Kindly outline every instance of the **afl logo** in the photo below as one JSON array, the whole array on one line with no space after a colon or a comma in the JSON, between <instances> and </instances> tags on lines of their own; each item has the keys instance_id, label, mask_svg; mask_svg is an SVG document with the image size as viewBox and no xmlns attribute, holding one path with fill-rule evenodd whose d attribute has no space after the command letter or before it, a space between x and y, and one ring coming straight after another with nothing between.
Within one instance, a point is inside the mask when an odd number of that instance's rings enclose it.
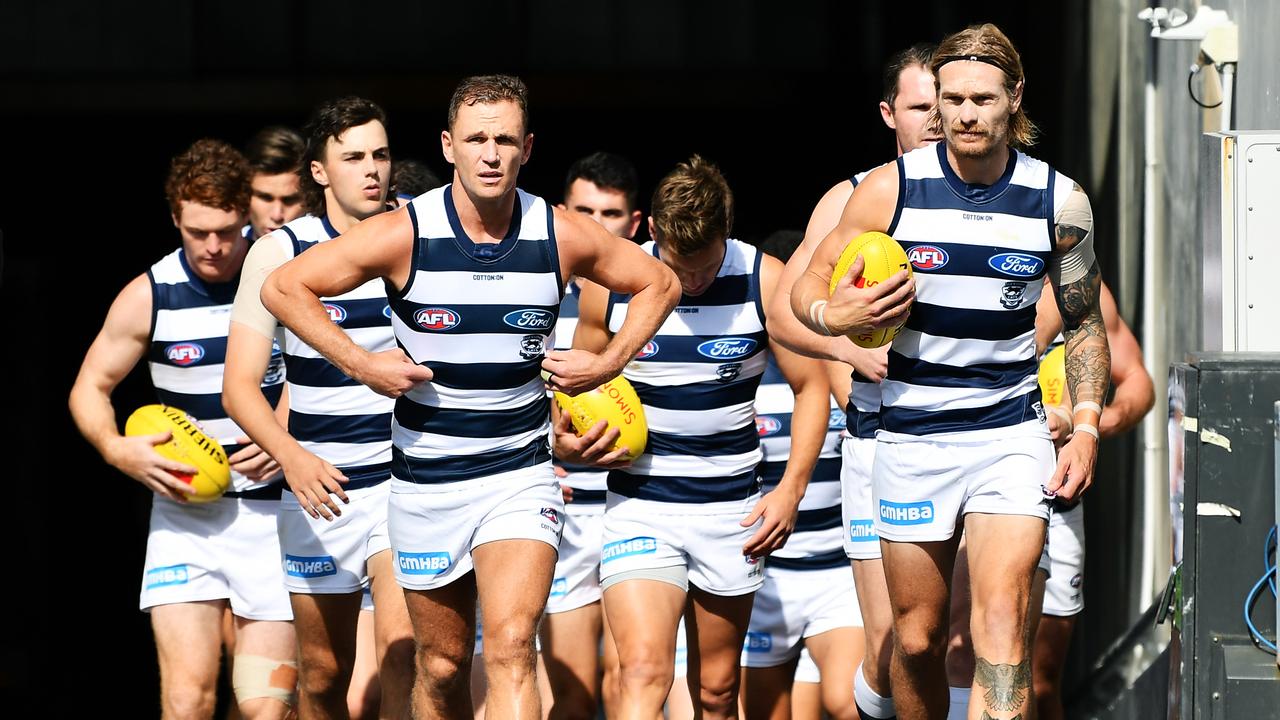
<instances>
[{"instance_id":1,"label":"afl logo","mask_svg":"<svg viewBox=\"0 0 1280 720\"><path fill-rule=\"evenodd\" d=\"M422 329L437 331L449 330L457 326L460 322L460 316L455 312L446 308L422 308L415 313L414 320Z\"/></svg>"},{"instance_id":2,"label":"afl logo","mask_svg":"<svg viewBox=\"0 0 1280 720\"><path fill-rule=\"evenodd\" d=\"M176 365L184 367L197 363L205 356L205 350L201 345L194 343L176 343L165 348L165 354L168 360Z\"/></svg>"},{"instance_id":3,"label":"afl logo","mask_svg":"<svg viewBox=\"0 0 1280 720\"><path fill-rule=\"evenodd\" d=\"M761 415L756 417L756 426L757 432L760 437L767 437L776 434L781 430L782 424L777 418L767 415Z\"/></svg>"},{"instance_id":4,"label":"afl logo","mask_svg":"<svg viewBox=\"0 0 1280 720\"><path fill-rule=\"evenodd\" d=\"M908 254L909 259L913 267L918 270L926 271L939 269L946 265L949 259L948 254L939 247L928 245L919 245L911 248Z\"/></svg>"},{"instance_id":5,"label":"afl logo","mask_svg":"<svg viewBox=\"0 0 1280 720\"><path fill-rule=\"evenodd\" d=\"M748 338L730 337L711 340L702 343L697 346L697 352L705 357L715 359L726 359L741 358L749 355L757 345L757 341Z\"/></svg>"},{"instance_id":6,"label":"afl logo","mask_svg":"<svg viewBox=\"0 0 1280 720\"><path fill-rule=\"evenodd\" d=\"M512 327L524 330L542 330L551 328L554 317L551 312L541 309L521 309L506 314L503 319L504 323Z\"/></svg>"},{"instance_id":7,"label":"afl logo","mask_svg":"<svg viewBox=\"0 0 1280 720\"><path fill-rule=\"evenodd\" d=\"M347 310L340 305L329 303L324 303L325 308L331 321L336 324L340 325L347 319L348 315Z\"/></svg>"},{"instance_id":8,"label":"afl logo","mask_svg":"<svg viewBox=\"0 0 1280 720\"><path fill-rule=\"evenodd\" d=\"M995 270L1008 276L1027 278L1037 276L1044 267L1043 261L1037 257L1032 255L1016 253L1003 253L989 257L989 265Z\"/></svg>"},{"instance_id":9,"label":"afl logo","mask_svg":"<svg viewBox=\"0 0 1280 720\"><path fill-rule=\"evenodd\" d=\"M651 340L646 343L636 355L635 357L638 361L652 357L658 353L659 349L659 345L654 341Z\"/></svg>"}]
</instances>

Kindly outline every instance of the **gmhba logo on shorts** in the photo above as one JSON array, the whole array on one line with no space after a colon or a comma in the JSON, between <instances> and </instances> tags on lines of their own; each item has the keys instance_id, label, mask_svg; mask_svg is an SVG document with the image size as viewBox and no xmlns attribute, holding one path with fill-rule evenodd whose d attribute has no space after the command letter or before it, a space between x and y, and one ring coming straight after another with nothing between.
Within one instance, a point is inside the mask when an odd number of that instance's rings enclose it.
<instances>
[{"instance_id":1,"label":"gmhba logo on shorts","mask_svg":"<svg viewBox=\"0 0 1280 720\"><path fill-rule=\"evenodd\" d=\"M145 575L145 589L153 589L162 587L186 584L189 580L189 573L187 564L173 565L148 569Z\"/></svg>"},{"instance_id":2,"label":"gmhba logo on shorts","mask_svg":"<svg viewBox=\"0 0 1280 720\"><path fill-rule=\"evenodd\" d=\"M898 503L880 500L880 517L883 522L894 525L916 525L933 523L934 518L934 507L932 501L924 501L912 503Z\"/></svg>"},{"instance_id":3,"label":"gmhba logo on shorts","mask_svg":"<svg viewBox=\"0 0 1280 720\"><path fill-rule=\"evenodd\" d=\"M601 558L602 563L633 555L656 553L657 547L656 539L652 537L641 536L605 544L602 549Z\"/></svg>"},{"instance_id":4,"label":"gmhba logo on shorts","mask_svg":"<svg viewBox=\"0 0 1280 720\"><path fill-rule=\"evenodd\" d=\"M532 308L528 308L509 312L503 318L505 324L523 330L545 330L551 327L555 316L547 310Z\"/></svg>"},{"instance_id":5,"label":"gmhba logo on shorts","mask_svg":"<svg viewBox=\"0 0 1280 720\"><path fill-rule=\"evenodd\" d=\"M766 652L772 649L772 639L771 634L765 632L753 631L748 631L744 640L744 650L747 652Z\"/></svg>"},{"instance_id":6,"label":"gmhba logo on shorts","mask_svg":"<svg viewBox=\"0 0 1280 720\"><path fill-rule=\"evenodd\" d=\"M397 562L401 571L406 574L413 575L438 575L448 570L451 564L450 554L446 552L427 552L423 553L397 552Z\"/></svg>"},{"instance_id":7,"label":"gmhba logo on shorts","mask_svg":"<svg viewBox=\"0 0 1280 720\"><path fill-rule=\"evenodd\" d=\"M879 537L875 531L873 521L869 519L863 520L850 520L849 525L849 538L850 542L863 542L878 541Z\"/></svg>"},{"instance_id":8,"label":"gmhba logo on shorts","mask_svg":"<svg viewBox=\"0 0 1280 720\"><path fill-rule=\"evenodd\" d=\"M749 338L733 337L712 339L697 345L697 352L705 357L719 360L745 357L753 351L757 345L757 341Z\"/></svg>"},{"instance_id":9,"label":"gmhba logo on shorts","mask_svg":"<svg viewBox=\"0 0 1280 720\"><path fill-rule=\"evenodd\" d=\"M301 556L285 555L284 568L287 575L302 578L314 578L337 575L337 568L332 556Z\"/></svg>"}]
</instances>

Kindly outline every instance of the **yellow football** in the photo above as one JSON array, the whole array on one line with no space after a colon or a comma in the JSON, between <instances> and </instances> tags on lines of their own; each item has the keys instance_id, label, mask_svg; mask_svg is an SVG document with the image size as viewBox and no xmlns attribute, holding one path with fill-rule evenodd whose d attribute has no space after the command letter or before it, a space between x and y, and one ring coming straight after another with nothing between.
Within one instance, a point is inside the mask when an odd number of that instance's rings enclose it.
<instances>
[{"instance_id":1,"label":"yellow football","mask_svg":"<svg viewBox=\"0 0 1280 720\"><path fill-rule=\"evenodd\" d=\"M1064 404L1066 397L1065 351L1064 346L1059 345L1046 354L1040 363L1038 375L1038 379L1045 407L1056 407Z\"/></svg>"},{"instance_id":2,"label":"yellow football","mask_svg":"<svg viewBox=\"0 0 1280 720\"><path fill-rule=\"evenodd\" d=\"M861 276L854 284L859 288L873 286L888 279L905 268L909 277L913 274L911 265L903 248L889 235L879 232L867 232L858 236L847 244L839 257L829 284L829 296L834 293L838 283L848 274L849 269L860 254L864 259L864 268ZM863 332L854 332L846 335L853 343L865 348L877 348L891 343L902 327L898 326Z\"/></svg>"},{"instance_id":3,"label":"yellow football","mask_svg":"<svg viewBox=\"0 0 1280 720\"><path fill-rule=\"evenodd\" d=\"M606 420L609 426L621 432L614 448L626 447L631 460L637 459L643 452L647 444L647 424L640 400L631 384L622 376L618 376L593 390L573 397L558 392L554 393L555 398L563 411L568 413L577 434L583 434L601 420Z\"/></svg>"},{"instance_id":4,"label":"yellow football","mask_svg":"<svg viewBox=\"0 0 1280 720\"><path fill-rule=\"evenodd\" d=\"M155 446L157 453L165 457L197 468L198 472L191 476L172 473L195 489L195 493L186 497L188 501L196 503L209 502L221 497L230 484L230 467L224 448L204 433L195 420L182 410L169 406L154 404L141 407L134 411L126 421L125 432L127 436L148 435L169 431L173 435L169 441Z\"/></svg>"}]
</instances>

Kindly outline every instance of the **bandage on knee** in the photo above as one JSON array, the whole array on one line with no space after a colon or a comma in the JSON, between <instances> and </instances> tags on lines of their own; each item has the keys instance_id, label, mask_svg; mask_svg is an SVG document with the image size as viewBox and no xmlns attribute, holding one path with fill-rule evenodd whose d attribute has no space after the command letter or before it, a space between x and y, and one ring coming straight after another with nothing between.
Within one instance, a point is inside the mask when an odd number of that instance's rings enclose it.
<instances>
[{"instance_id":1,"label":"bandage on knee","mask_svg":"<svg viewBox=\"0 0 1280 720\"><path fill-rule=\"evenodd\" d=\"M275 699L291 707L295 705L298 674L296 661L282 660L255 655L237 654L233 661L232 684L237 702L242 703L253 699L266 698Z\"/></svg>"}]
</instances>

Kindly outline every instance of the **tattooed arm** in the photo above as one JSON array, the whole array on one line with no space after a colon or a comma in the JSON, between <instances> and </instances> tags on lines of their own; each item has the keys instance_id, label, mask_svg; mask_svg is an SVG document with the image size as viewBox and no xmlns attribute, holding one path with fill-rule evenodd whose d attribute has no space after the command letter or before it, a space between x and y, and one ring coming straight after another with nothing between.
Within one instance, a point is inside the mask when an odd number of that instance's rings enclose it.
<instances>
[{"instance_id":1,"label":"tattooed arm","mask_svg":"<svg viewBox=\"0 0 1280 720\"><path fill-rule=\"evenodd\" d=\"M1063 324L1067 385L1074 407L1073 424L1078 430L1082 424L1097 429L1110 378L1110 355L1100 301L1101 275L1093 253L1092 214L1087 197L1077 184L1055 219L1055 251L1049 270ZM1078 431L1059 452L1058 465L1046 488L1068 501L1074 501L1092 482L1098 442L1096 435Z\"/></svg>"}]
</instances>

